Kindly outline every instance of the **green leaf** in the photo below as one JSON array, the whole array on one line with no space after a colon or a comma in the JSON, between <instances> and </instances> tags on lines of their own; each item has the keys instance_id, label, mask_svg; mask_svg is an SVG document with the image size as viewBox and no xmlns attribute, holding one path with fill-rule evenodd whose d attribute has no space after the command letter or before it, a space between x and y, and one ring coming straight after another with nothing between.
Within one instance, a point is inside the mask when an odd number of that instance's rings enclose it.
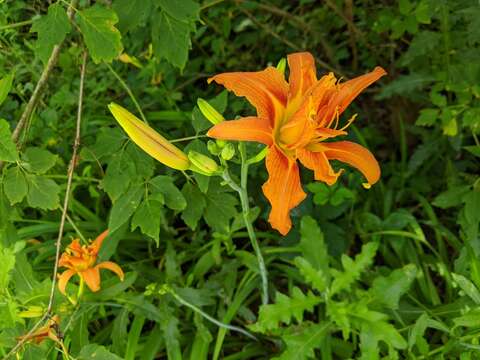
<instances>
[{"instance_id":1,"label":"green leaf","mask_svg":"<svg viewBox=\"0 0 480 360\"><path fill-rule=\"evenodd\" d=\"M340 291L349 289L352 284L359 279L361 275L371 264L378 248L378 243L370 242L362 246L361 253L356 256L354 260L344 254L341 259L344 270L344 272L340 272L336 270L332 269L332 275L334 275L334 280L331 287L331 295L338 293Z\"/></svg>"},{"instance_id":2,"label":"green leaf","mask_svg":"<svg viewBox=\"0 0 480 360\"><path fill-rule=\"evenodd\" d=\"M12 72L1 79L0 80L0 105L4 102L7 97L7 96L11 89L13 81L14 76Z\"/></svg>"},{"instance_id":3,"label":"green leaf","mask_svg":"<svg viewBox=\"0 0 480 360\"><path fill-rule=\"evenodd\" d=\"M480 308L477 307L463 315L453 319L453 321L456 327L460 326L478 328L478 327L480 323Z\"/></svg>"},{"instance_id":4,"label":"green leaf","mask_svg":"<svg viewBox=\"0 0 480 360\"><path fill-rule=\"evenodd\" d=\"M310 283L317 291L321 292L325 291L328 286L328 278L325 273L321 269L319 270L313 267L308 261L301 257L296 257L294 261L296 266L306 281Z\"/></svg>"},{"instance_id":5,"label":"green leaf","mask_svg":"<svg viewBox=\"0 0 480 360\"><path fill-rule=\"evenodd\" d=\"M471 187L472 186L467 185L459 186L453 187L444 192L443 192L435 197L432 203L435 206L444 209L460 205L464 202L464 198L466 194L470 191Z\"/></svg>"},{"instance_id":6,"label":"green leaf","mask_svg":"<svg viewBox=\"0 0 480 360\"><path fill-rule=\"evenodd\" d=\"M77 358L79 360L120 360L123 359L107 350L104 346L100 346L96 344L90 344L83 347L80 352Z\"/></svg>"},{"instance_id":7,"label":"green leaf","mask_svg":"<svg viewBox=\"0 0 480 360\"><path fill-rule=\"evenodd\" d=\"M122 225L127 222L130 217L136 210L140 202L144 192L144 184L132 184L128 190L114 202L111 210L108 227L112 233Z\"/></svg>"},{"instance_id":8,"label":"green leaf","mask_svg":"<svg viewBox=\"0 0 480 360\"><path fill-rule=\"evenodd\" d=\"M15 255L12 249L7 248L3 248L0 243L0 265L1 263L0 270L0 294L2 294L7 288L9 284L10 280L10 273L14 267L15 263Z\"/></svg>"},{"instance_id":9,"label":"green leaf","mask_svg":"<svg viewBox=\"0 0 480 360\"><path fill-rule=\"evenodd\" d=\"M18 154L15 143L12 141L9 123L5 119L0 119L0 161L15 162L18 158Z\"/></svg>"},{"instance_id":10,"label":"green leaf","mask_svg":"<svg viewBox=\"0 0 480 360\"><path fill-rule=\"evenodd\" d=\"M112 345L112 350L118 354L123 355L125 351L127 334L127 329L129 322L129 312L126 308L122 308L119 312L115 319L113 320L112 325L113 323L112 332L112 338L111 336L113 347Z\"/></svg>"},{"instance_id":11,"label":"green leaf","mask_svg":"<svg viewBox=\"0 0 480 360\"><path fill-rule=\"evenodd\" d=\"M480 292L478 288L468 279L462 275L458 274L452 273L452 277L454 281L461 289L464 293L474 301L476 305L480 305Z\"/></svg>"},{"instance_id":12,"label":"green leaf","mask_svg":"<svg viewBox=\"0 0 480 360\"><path fill-rule=\"evenodd\" d=\"M415 124L419 126L433 126L439 118L439 110L437 109L432 108L428 108L426 109L422 109L418 118Z\"/></svg>"},{"instance_id":13,"label":"green leaf","mask_svg":"<svg viewBox=\"0 0 480 360\"><path fill-rule=\"evenodd\" d=\"M254 331L264 332L278 328L282 322L283 323L289 325L294 317L298 323L303 322L303 315L305 311L313 312L314 307L322 300L309 291L306 295L297 287L293 287L291 298L277 291L275 304L261 305L257 322L250 327Z\"/></svg>"},{"instance_id":14,"label":"green leaf","mask_svg":"<svg viewBox=\"0 0 480 360\"><path fill-rule=\"evenodd\" d=\"M28 174L26 177L28 185L27 200L28 204L33 207L40 208L46 210L51 210L55 209L59 207L59 197L60 187L51 179L46 178L38 175Z\"/></svg>"},{"instance_id":15,"label":"green leaf","mask_svg":"<svg viewBox=\"0 0 480 360\"><path fill-rule=\"evenodd\" d=\"M172 312L167 306L165 302L161 302L159 306L160 310L165 316L160 325L164 334L164 337L167 350L167 358L170 360L182 360L182 354L179 341L180 335L178 328L178 319L174 316Z\"/></svg>"},{"instance_id":16,"label":"green leaf","mask_svg":"<svg viewBox=\"0 0 480 360\"><path fill-rule=\"evenodd\" d=\"M210 186L207 195L207 202L204 214L204 218L208 225L218 232L227 233L230 227L230 221L237 213L236 206L238 202L236 197L227 193L217 186Z\"/></svg>"},{"instance_id":17,"label":"green leaf","mask_svg":"<svg viewBox=\"0 0 480 360\"><path fill-rule=\"evenodd\" d=\"M22 157L26 164L22 164L27 170L38 174L42 174L46 172L54 166L59 156L53 154L47 150L41 148L35 147L30 147L25 150Z\"/></svg>"},{"instance_id":18,"label":"green leaf","mask_svg":"<svg viewBox=\"0 0 480 360\"><path fill-rule=\"evenodd\" d=\"M184 0L180 1L174 0L158 0L158 4L162 9L165 12L172 17L176 19L181 21L196 20L199 18L200 7L198 3L194 1L190 0Z\"/></svg>"},{"instance_id":19,"label":"green leaf","mask_svg":"<svg viewBox=\"0 0 480 360\"><path fill-rule=\"evenodd\" d=\"M31 30L33 32L37 32L38 38L35 47L36 52L44 64L47 63L53 49L54 45L60 44L71 30L71 26L65 10L60 2L57 2L49 6L47 15L42 16L41 18L33 23Z\"/></svg>"},{"instance_id":20,"label":"green leaf","mask_svg":"<svg viewBox=\"0 0 480 360\"><path fill-rule=\"evenodd\" d=\"M119 18L118 27L123 34L129 31L134 29L140 25L144 24L151 12L152 5L151 0L115 0L112 6Z\"/></svg>"},{"instance_id":21,"label":"green leaf","mask_svg":"<svg viewBox=\"0 0 480 360\"><path fill-rule=\"evenodd\" d=\"M191 25L187 22L179 20L164 12L160 12L152 26L152 35L153 49L156 56L160 58L164 58L173 65L180 69L184 68L188 58L188 52L191 46L190 33L192 29Z\"/></svg>"},{"instance_id":22,"label":"green leaf","mask_svg":"<svg viewBox=\"0 0 480 360\"><path fill-rule=\"evenodd\" d=\"M166 206L173 210L181 210L185 209L187 204L185 199L183 195L174 183L171 177L161 175L163 176L158 176L150 180L149 184L151 187L152 194L159 193L164 196Z\"/></svg>"},{"instance_id":23,"label":"green leaf","mask_svg":"<svg viewBox=\"0 0 480 360\"><path fill-rule=\"evenodd\" d=\"M102 183L103 188L114 202L117 200L119 196L125 193L136 174L135 169L135 165L130 156L130 155L125 152L121 152L114 155L109 163L104 177Z\"/></svg>"},{"instance_id":24,"label":"green leaf","mask_svg":"<svg viewBox=\"0 0 480 360\"><path fill-rule=\"evenodd\" d=\"M415 9L415 15L416 19L419 23L426 24L430 24L431 22L431 17L433 12L430 9L430 1L428 0L421 0Z\"/></svg>"},{"instance_id":25,"label":"green leaf","mask_svg":"<svg viewBox=\"0 0 480 360\"><path fill-rule=\"evenodd\" d=\"M205 196L199 189L199 188L188 182L187 182L182 189L182 193L186 201L187 205L183 211L181 217L185 222L192 230L196 229L198 222L201 218L206 206L206 201Z\"/></svg>"},{"instance_id":26,"label":"green leaf","mask_svg":"<svg viewBox=\"0 0 480 360\"><path fill-rule=\"evenodd\" d=\"M417 273L416 265L410 264L405 266L401 269L397 269L391 272L391 274L386 277L377 277L372 284L371 292L379 301L390 309L398 309L398 304L400 299L409 289Z\"/></svg>"},{"instance_id":27,"label":"green leaf","mask_svg":"<svg viewBox=\"0 0 480 360\"><path fill-rule=\"evenodd\" d=\"M139 227L143 233L155 239L158 245L159 238L161 217L162 217L163 203L159 201L152 198L145 198L140 205L136 211L132 219L131 226L132 231Z\"/></svg>"},{"instance_id":28,"label":"green leaf","mask_svg":"<svg viewBox=\"0 0 480 360\"><path fill-rule=\"evenodd\" d=\"M91 7L77 12L77 21L84 38L85 43L93 60L97 64L101 62L110 62L118 56L123 49L120 32L115 28L115 24L118 22L118 18L114 11L100 5L96 4Z\"/></svg>"},{"instance_id":29,"label":"green leaf","mask_svg":"<svg viewBox=\"0 0 480 360\"><path fill-rule=\"evenodd\" d=\"M7 169L4 175L4 191L9 200L12 205L20 202L24 199L27 194L28 187L27 182L25 175L23 171L19 166L15 166Z\"/></svg>"},{"instance_id":30,"label":"green leaf","mask_svg":"<svg viewBox=\"0 0 480 360\"><path fill-rule=\"evenodd\" d=\"M325 242L323 233L315 220L309 216L304 216L301 220L301 233L300 248L305 259L317 270L321 270L328 280L329 274L329 256L327 246Z\"/></svg>"},{"instance_id":31,"label":"green leaf","mask_svg":"<svg viewBox=\"0 0 480 360\"><path fill-rule=\"evenodd\" d=\"M305 322L299 326L291 327L282 334L282 339L285 343L287 349L279 356L272 359L279 360L298 360L317 359L316 355L314 350L321 347L325 338L329 335L330 323L325 323L323 322L316 324L309 322Z\"/></svg>"}]
</instances>

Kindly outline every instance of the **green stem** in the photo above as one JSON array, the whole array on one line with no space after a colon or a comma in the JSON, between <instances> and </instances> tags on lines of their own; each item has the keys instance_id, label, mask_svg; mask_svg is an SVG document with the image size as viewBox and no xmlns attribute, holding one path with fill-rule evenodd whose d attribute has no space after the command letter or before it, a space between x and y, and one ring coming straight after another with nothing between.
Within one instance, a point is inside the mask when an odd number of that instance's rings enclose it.
<instances>
[{"instance_id":1,"label":"green stem","mask_svg":"<svg viewBox=\"0 0 480 360\"><path fill-rule=\"evenodd\" d=\"M23 21L15 23L9 24L2 26L0 26L0 31L24 26L29 25L33 23L33 20L25 20L27 21Z\"/></svg>"},{"instance_id":2,"label":"green stem","mask_svg":"<svg viewBox=\"0 0 480 360\"><path fill-rule=\"evenodd\" d=\"M206 313L199 308L192 304L187 301L178 295L173 289L168 286L163 285L163 289L170 294L180 303L188 307L209 321L222 328L241 333L246 336L254 340L258 339L253 335L247 331L239 327L223 323L217 320Z\"/></svg>"},{"instance_id":3,"label":"green stem","mask_svg":"<svg viewBox=\"0 0 480 360\"><path fill-rule=\"evenodd\" d=\"M230 187L238 193L241 201L242 211L243 217L251 243L253 247L257 258L262 284L262 304L268 304L268 278L267 271L261 250L257 240L256 234L249 218L250 211L247 188L248 166L246 158L245 144L240 142L239 147L241 158L241 179L240 186L231 179L231 178L227 168L223 174L223 178Z\"/></svg>"},{"instance_id":4,"label":"green stem","mask_svg":"<svg viewBox=\"0 0 480 360\"><path fill-rule=\"evenodd\" d=\"M133 93L127 84L113 68L107 63L105 63L105 64L115 77L120 83L125 90L127 92L138 111L143 121L148 124L148 122L140 106Z\"/></svg>"}]
</instances>

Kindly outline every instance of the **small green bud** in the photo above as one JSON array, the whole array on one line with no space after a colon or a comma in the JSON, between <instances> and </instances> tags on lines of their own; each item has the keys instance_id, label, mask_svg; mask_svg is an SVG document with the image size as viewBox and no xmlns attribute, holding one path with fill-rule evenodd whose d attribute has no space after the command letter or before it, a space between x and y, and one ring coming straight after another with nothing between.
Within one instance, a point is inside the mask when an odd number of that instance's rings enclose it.
<instances>
[{"instance_id":1,"label":"small green bud","mask_svg":"<svg viewBox=\"0 0 480 360\"><path fill-rule=\"evenodd\" d=\"M280 71L282 74L282 76L285 72L286 68L286 60L285 58L281 58L276 67L276 69Z\"/></svg>"},{"instance_id":2,"label":"small green bud","mask_svg":"<svg viewBox=\"0 0 480 360\"><path fill-rule=\"evenodd\" d=\"M198 98L197 103L198 106L201 112L211 123L215 125L225 120L225 118L212 106L205 100L201 98Z\"/></svg>"},{"instance_id":3,"label":"small green bud","mask_svg":"<svg viewBox=\"0 0 480 360\"><path fill-rule=\"evenodd\" d=\"M193 171L198 172L204 175L210 176L215 174L219 168L218 164L212 159L202 154L195 151L189 151L188 157L192 165L194 165L189 168Z\"/></svg>"},{"instance_id":4,"label":"small green bud","mask_svg":"<svg viewBox=\"0 0 480 360\"><path fill-rule=\"evenodd\" d=\"M227 141L219 139L217 139L216 142L217 146L222 149L227 143Z\"/></svg>"},{"instance_id":5,"label":"small green bud","mask_svg":"<svg viewBox=\"0 0 480 360\"><path fill-rule=\"evenodd\" d=\"M235 148L232 143L227 143L223 149L221 151L221 156L223 159L228 161L228 160L232 159L235 154Z\"/></svg>"},{"instance_id":6,"label":"small green bud","mask_svg":"<svg viewBox=\"0 0 480 360\"><path fill-rule=\"evenodd\" d=\"M209 152L213 155L219 155L221 151L221 150L217 145L215 141L209 140L208 140L207 144L207 148Z\"/></svg>"}]
</instances>

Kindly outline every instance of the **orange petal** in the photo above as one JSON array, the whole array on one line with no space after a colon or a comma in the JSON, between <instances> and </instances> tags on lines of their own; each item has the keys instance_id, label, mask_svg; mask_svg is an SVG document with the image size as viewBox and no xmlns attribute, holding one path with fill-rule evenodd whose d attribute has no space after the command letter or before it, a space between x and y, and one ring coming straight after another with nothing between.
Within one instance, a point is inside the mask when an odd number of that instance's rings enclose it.
<instances>
[{"instance_id":1,"label":"orange petal","mask_svg":"<svg viewBox=\"0 0 480 360\"><path fill-rule=\"evenodd\" d=\"M314 171L314 176L315 180L324 182L329 185L333 185L337 180L337 179L342 172L343 171L335 172L331 166L326 156L323 152L313 152L303 149L297 150L297 155L302 164L309 169Z\"/></svg>"},{"instance_id":2,"label":"orange petal","mask_svg":"<svg viewBox=\"0 0 480 360\"><path fill-rule=\"evenodd\" d=\"M115 273L120 279L122 282L124 279L124 275L123 271L119 265L113 262L109 261L104 261L106 262L99 263L96 267L99 269L107 269Z\"/></svg>"},{"instance_id":3,"label":"orange petal","mask_svg":"<svg viewBox=\"0 0 480 360\"><path fill-rule=\"evenodd\" d=\"M269 221L273 228L277 229L282 235L286 235L289 231L291 227L290 210L297 206L306 196L301 186L298 167L295 160L287 157L273 145L269 150L266 159L266 166L269 174L269 178L262 188L265 195L269 201L272 207L269 217Z\"/></svg>"},{"instance_id":4,"label":"orange petal","mask_svg":"<svg viewBox=\"0 0 480 360\"><path fill-rule=\"evenodd\" d=\"M109 233L109 229L107 229L99 235L97 237L92 243L90 246L94 249L96 255L99 251L103 242L108 235Z\"/></svg>"},{"instance_id":5,"label":"orange petal","mask_svg":"<svg viewBox=\"0 0 480 360\"><path fill-rule=\"evenodd\" d=\"M350 165L358 169L364 175L368 182L365 186L369 187L379 180L381 171L378 162L370 151L364 147L355 143L348 141L336 141L338 142L324 143L321 144L325 155L328 159L333 159L341 161Z\"/></svg>"},{"instance_id":6,"label":"orange petal","mask_svg":"<svg viewBox=\"0 0 480 360\"><path fill-rule=\"evenodd\" d=\"M328 104L328 109L325 113L322 121L319 125L325 126L329 124L335 116L335 113L338 109L338 115L340 115L355 98L366 88L383 76L387 74L383 68L377 66L373 71L364 75L355 78L338 85L338 89L334 95L333 94Z\"/></svg>"},{"instance_id":7,"label":"orange petal","mask_svg":"<svg viewBox=\"0 0 480 360\"><path fill-rule=\"evenodd\" d=\"M79 273L81 277L82 277L86 284L92 292L96 292L101 289L100 288L100 273L98 267L93 267Z\"/></svg>"},{"instance_id":8,"label":"orange petal","mask_svg":"<svg viewBox=\"0 0 480 360\"><path fill-rule=\"evenodd\" d=\"M58 287L60 292L64 295L66 295L66 286L69 281L74 274L76 273L74 270L70 269L65 271L59 276L58 281Z\"/></svg>"},{"instance_id":9,"label":"orange petal","mask_svg":"<svg viewBox=\"0 0 480 360\"><path fill-rule=\"evenodd\" d=\"M210 137L218 139L228 140L251 141L259 142L270 146L272 143L272 128L268 120L264 118L252 117L246 117L240 119L221 122L210 129L207 134Z\"/></svg>"},{"instance_id":10,"label":"orange petal","mask_svg":"<svg viewBox=\"0 0 480 360\"><path fill-rule=\"evenodd\" d=\"M294 53L287 56L289 67L289 83L290 87L289 94L289 99L295 98L298 96L303 96L312 85L317 81L316 74L315 60L310 52L301 52L297 53Z\"/></svg>"},{"instance_id":11,"label":"orange petal","mask_svg":"<svg viewBox=\"0 0 480 360\"><path fill-rule=\"evenodd\" d=\"M271 126L283 116L283 112L287 101L288 85L280 71L272 67L266 69L258 72L238 72L224 73L214 76L207 81L209 82L214 81L232 91L238 96L245 96L250 103L256 108L259 117L269 119Z\"/></svg>"}]
</instances>

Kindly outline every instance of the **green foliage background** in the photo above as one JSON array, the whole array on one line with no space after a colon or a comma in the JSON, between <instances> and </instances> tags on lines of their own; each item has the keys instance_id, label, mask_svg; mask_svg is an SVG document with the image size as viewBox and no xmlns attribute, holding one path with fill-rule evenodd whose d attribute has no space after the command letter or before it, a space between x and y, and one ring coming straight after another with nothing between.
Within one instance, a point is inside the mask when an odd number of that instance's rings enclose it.
<instances>
[{"instance_id":1,"label":"green foliage background","mask_svg":"<svg viewBox=\"0 0 480 360\"><path fill-rule=\"evenodd\" d=\"M0 178L0 352L4 356L47 308L56 239L74 135L81 55L85 46L89 53L86 75L81 153L76 167L64 245L73 237L93 238L107 227L112 231L101 252L101 258L118 262L127 274L124 283L105 271L100 293L88 293L78 307L73 307L58 293L53 309L62 319L60 328L71 358L80 359L380 359L479 359L480 343L480 160L480 4L474 0L301 0L237 1L149 0L79 1L72 23L67 16L68 1L1 1L0 7L0 160L6 163ZM276 63L288 53L306 50L315 54L320 75L330 71L349 79L381 65L390 74L361 95L348 112L360 114L349 136L371 149L381 164L382 180L367 192L361 186L361 175L349 169L333 188L314 181L308 170L301 174L308 197L292 214L295 226L287 237L280 237L266 222L269 209L260 189L267 176L263 164L253 166L248 182L256 229L268 267L272 304L261 306L259 272L242 220L238 197L216 179L196 174L191 179L152 160L125 137L105 106L113 100L133 111L137 110L124 84L133 92L150 124L169 139L203 135L210 125L195 105L198 97L205 98L228 118L253 113L247 102L206 83L208 76L225 71L254 71ZM55 45L65 40L59 60L16 148L10 136ZM221 322L249 329L258 340L219 327L160 290L165 283L179 296ZM51 340L38 345L26 344L17 356L24 359L57 359L60 353ZM207 154L206 139L200 138L179 145ZM135 65L117 60L122 51L136 58ZM254 155L261 147L248 143L248 152Z\"/></svg>"}]
</instances>

